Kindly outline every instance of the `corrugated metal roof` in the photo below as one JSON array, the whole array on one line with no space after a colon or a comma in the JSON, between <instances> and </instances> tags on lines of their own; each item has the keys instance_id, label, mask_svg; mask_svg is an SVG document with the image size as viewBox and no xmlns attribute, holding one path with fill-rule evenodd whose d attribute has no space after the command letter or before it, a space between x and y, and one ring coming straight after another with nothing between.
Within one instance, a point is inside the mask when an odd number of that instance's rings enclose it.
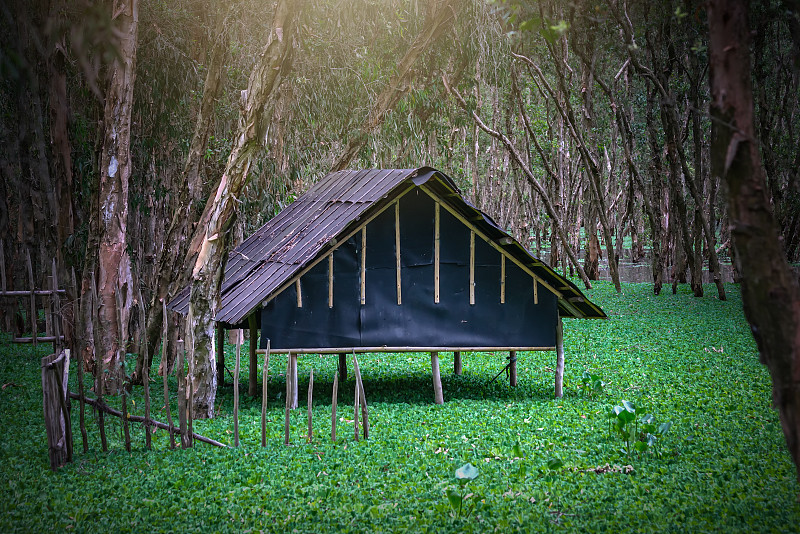
<instances>
[{"instance_id":1,"label":"corrugated metal roof","mask_svg":"<svg viewBox=\"0 0 800 534\"><path fill-rule=\"evenodd\" d=\"M340 171L328 175L234 249L229 255L221 290L221 307L216 316L217 321L237 325L265 300L271 298L306 266L334 245L334 240L358 228L361 219L390 202L412 186L421 186L472 224L492 241L525 266L544 282L560 293L559 306L560 314L565 317L605 318L603 311L587 299L576 286L536 258L498 226L492 219L465 200L451 178L431 167L416 169ZM188 312L189 287L185 287L167 307L184 314Z\"/></svg>"}]
</instances>

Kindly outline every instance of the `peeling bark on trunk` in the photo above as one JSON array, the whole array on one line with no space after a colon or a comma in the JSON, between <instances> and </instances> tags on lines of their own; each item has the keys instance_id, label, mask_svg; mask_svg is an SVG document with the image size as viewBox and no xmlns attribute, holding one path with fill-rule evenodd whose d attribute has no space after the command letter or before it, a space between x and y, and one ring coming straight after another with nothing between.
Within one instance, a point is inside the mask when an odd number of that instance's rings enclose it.
<instances>
[{"instance_id":1,"label":"peeling bark on trunk","mask_svg":"<svg viewBox=\"0 0 800 534\"><path fill-rule=\"evenodd\" d=\"M710 78L712 97L710 109L713 118L712 163L715 172L724 178L728 186L728 212L735 251L736 267L742 275L742 293L744 309L759 349L761 362L768 367L773 382L773 403L778 410L787 446L800 475L800 285L789 267L782 248L777 224L769 202L765 175L755 134L749 48L750 33L747 21L748 3L740 0L711 0L707 3L710 34Z\"/></svg>"},{"instance_id":2,"label":"peeling bark on trunk","mask_svg":"<svg viewBox=\"0 0 800 534\"><path fill-rule=\"evenodd\" d=\"M217 383L214 338L215 325L214 318L219 307L220 289L227 252L228 231L233 220L238 198L246 184L253 154L262 149L267 125L271 119L275 95L291 63L291 56L296 42L296 22L303 4L286 0L280 0L277 5L267 43L249 79L238 130L225 170L216 189L209 198L189 247L185 264L192 266L190 303L187 321L194 349L190 354L192 358L192 413L195 418L213 418Z\"/></svg>"},{"instance_id":3,"label":"peeling bark on trunk","mask_svg":"<svg viewBox=\"0 0 800 534\"><path fill-rule=\"evenodd\" d=\"M412 43L403 58L399 61L394 74L387 85L377 98L370 111L369 115L358 132L349 139L348 144L341 156L332 167L331 172L345 170L358 152L367 142L370 134L384 122L387 113L391 112L408 90L416 74L413 68L420 57L435 44L439 37L451 27L456 15L462 4L462 0L431 0L429 7L429 13L422 31Z\"/></svg>"},{"instance_id":4,"label":"peeling bark on trunk","mask_svg":"<svg viewBox=\"0 0 800 534\"><path fill-rule=\"evenodd\" d=\"M132 0L116 10L116 27L120 36L118 56L110 67L110 79L105 96L103 149L100 164L99 214L98 218L100 235L97 270L98 310L98 324L93 325L100 332L95 337L99 344L96 348L99 356L103 358L103 368L109 370L103 379L105 392L117 393L122 385L123 375L122 363L118 358L120 346L129 340L121 337L128 331L127 325L132 297L132 280L129 257L126 250L127 241L128 189L132 166L130 155L131 114L133 102L138 21L138 0ZM122 309L117 314L117 297L120 301Z\"/></svg>"}]
</instances>

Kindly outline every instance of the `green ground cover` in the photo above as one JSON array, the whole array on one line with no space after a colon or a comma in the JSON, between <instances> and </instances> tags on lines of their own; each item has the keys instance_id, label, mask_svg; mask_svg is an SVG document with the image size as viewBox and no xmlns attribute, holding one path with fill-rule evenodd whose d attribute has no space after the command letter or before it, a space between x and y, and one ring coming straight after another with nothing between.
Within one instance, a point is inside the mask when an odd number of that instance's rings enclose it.
<instances>
[{"instance_id":1,"label":"green ground cover","mask_svg":"<svg viewBox=\"0 0 800 534\"><path fill-rule=\"evenodd\" d=\"M339 441L330 443L331 392L337 357L300 357L301 408L292 414L293 447L283 446L284 356L271 358L267 448L260 448L260 402L242 395L241 448L222 450L199 443L191 450L168 451L166 433L156 432L153 451L144 451L142 426L133 426L134 451L124 453L118 419L110 418L110 453L101 453L95 420L90 416L90 453L82 455L76 405L73 411L76 461L55 473L49 471L41 403L39 359L46 350L10 345L5 337L0 345L0 470L0 532L81 531L85 532L236 531L303 532L387 531L440 532L488 531L645 532L744 532L799 531L800 507L795 500L800 491L771 400L770 383L743 316L738 286L728 285L729 302L693 298L686 287L654 297L649 284L625 285L621 296L602 281L587 294L611 316L608 321L565 321L566 370L564 399L553 399L553 352L525 353L519 356L519 386L511 389L504 377L490 381L505 365L505 354L464 354L464 375L453 376L451 353L441 357L445 405L434 406L428 355L364 355L359 358L370 408L371 440L354 443L352 433L353 376L339 387ZM651 413L657 422L674 423L655 451L625 453L625 443L608 428L607 412L624 400L634 403L639 414ZM232 444L232 388L229 380L218 396L219 417L194 423L197 432ZM311 367L315 376L314 443L305 443L305 389ZM460 488L454 472L468 462L477 468L478 476ZM592 393L581 385L584 372L600 376L604 386ZM143 413L141 388L134 391L134 413ZM447 497L465 497L459 514ZM155 403L154 417L165 420L160 401ZM154 398L161 399L160 381L154 383ZM70 389L76 389L73 365Z\"/></svg>"}]
</instances>

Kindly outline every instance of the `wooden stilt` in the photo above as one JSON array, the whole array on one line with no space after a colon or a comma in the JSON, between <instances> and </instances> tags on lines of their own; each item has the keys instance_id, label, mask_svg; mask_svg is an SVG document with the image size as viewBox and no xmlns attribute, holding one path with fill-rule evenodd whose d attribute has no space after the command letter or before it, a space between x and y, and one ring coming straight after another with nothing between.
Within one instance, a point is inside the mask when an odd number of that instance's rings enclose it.
<instances>
[{"instance_id":1,"label":"wooden stilt","mask_svg":"<svg viewBox=\"0 0 800 534\"><path fill-rule=\"evenodd\" d=\"M509 351L509 383L511 387L517 387L517 355L516 351Z\"/></svg>"},{"instance_id":2,"label":"wooden stilt","mask_svg":"<svg viewBox=\"0 0 800 534\"><path fill-rule=\"evenodd\" d=\"M258 360L257 353L259 329L257 325L255 313L248 317L249 335L249 366L248 389L248 395L254 398L257 394L258 389L257 385L258 371Z\"/></svg>"},{"instance_id":3,"label":"wooden stilt","mask_svg":"<svg viewBox=\"0 0 800 534\"><path fill-rule=\"evenodd\" d=\"M261 422L261 443L262 447L266 447L266 413L268 398L267 394L268 390L268 371L270 351L270 339L267 339L267 344L262 374L262 399Z\"/></svg>"},{"instance_id":4,"label":"wooden stilt","mask_svg":"<svg viewBox=\"0 0 800 534\"><path fill-rule=\"evenodd\" d=\"M348 353L339 353L339 362L338 371L342 381L346 380L347 376L347 359Z\"/></svg>"},{"instance_id":5,"label":"wooden stilt","mask_svg":"<svg viewBox=\"0 0 800 534\"><path fill-rule=\"evenodd\" d=\"M237 338L235 356L234 379L234 405L233 409L234 435L234 446L239 447L239 420L238 416L239 404L239 379L240 369L241 347L242 336L240 334Z\"/></svg>"},{"instance_id":6,"label":"wooden stilt","mask_svg":"<svg viewBox=\"0 0 800 534\"><path fill-rule=\"evenodd\" d=\"M462 367L461 352L459 351L454 351L454 374L457 375L462 375Z\"/></svg>"},{"instance_id":7,"label":"wooden stilt","mask_svg":"<svg viewBox=\"0 0 800 534\"><path fill-rule=\"evenodd\" d=\"M433 378L434 394L435 404L443 404L443 394L440 375L439 366L438 352L431 352L432 378Z\"/></svg>"},{"instance_id":8,"label":"wooden stilt","mask_svg":"<svg viewBox=\"0 0 800 534\"><path fill-rule=\"evenodd\" d=\"M563 384L564 362L563 331L563 326L561 317L559 316L556 327L556 347L557 357L555 379L555 397L560 399L563 395Z\"/></svg>"},{"instance_id":9,"label":"wooden stilt","mask_svg":"<svg viewBox=\"0 0 800 534\"><path fill-rule=\"evenodd\" d=\"M225 333L224 328L221 323L217 323L217 361L216 370L218 387L222 387L225 382L225 352L224 354Z\"/></svg>"}]
</instances>

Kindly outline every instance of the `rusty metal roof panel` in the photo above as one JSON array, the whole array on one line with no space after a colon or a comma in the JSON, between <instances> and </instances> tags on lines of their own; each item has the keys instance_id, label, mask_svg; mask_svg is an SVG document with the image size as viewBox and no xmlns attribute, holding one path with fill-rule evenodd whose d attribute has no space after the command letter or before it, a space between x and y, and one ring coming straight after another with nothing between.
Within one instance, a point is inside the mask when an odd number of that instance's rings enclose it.
<instances>
[{"instance_id":1,"label":"rusty metal roof panel","mask_svg":"<svg viewBox=\"0 0 800 534\"><path fill-rule=\"evenodd\" d=\"M332 245L332 240L358 226L360 218L372 207L389 201L404 190L400 185L407 182L418 186L424 184L437 196L461 214L492 240L510 237L492 219L465 200L451 178L435 169L424 167L419 169L363 170L347 170L329 174L263 226L230 253L222 286L221 305L215 319L230 324L237 324L300 272L306 266ZM512 239L503 248L564 296L559 301L560 314L566 317L606 317L602 310L585 298L578 288L528 252L521 244ZM189 287L176 296L168 306L182 313L188 313Z\"/></svg>"}]
</instances>

